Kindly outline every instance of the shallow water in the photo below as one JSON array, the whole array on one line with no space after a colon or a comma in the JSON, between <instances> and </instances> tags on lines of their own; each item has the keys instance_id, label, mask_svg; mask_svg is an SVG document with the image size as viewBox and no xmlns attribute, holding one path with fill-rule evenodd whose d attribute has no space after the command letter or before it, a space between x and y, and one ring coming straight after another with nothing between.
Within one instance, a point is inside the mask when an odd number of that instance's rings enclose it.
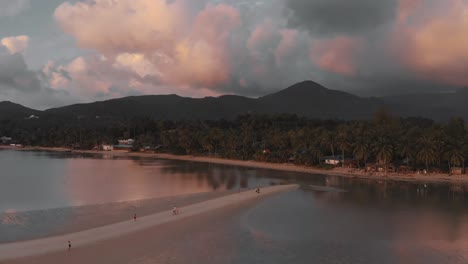
<instances>
[{"instance_id":1,"label":"shallow water","mask_svg":"<svg viewBox=\"0 0 468 264\"><path fill-rule=\"evenodd\" d=\"M437 206L424 205L410 206L394 206L390 203L383 203L376 201L363 204L351 202L345 193L319 193L302 190L298 190L267 199L244 213L239 228L241 233L245 234L241 240L239 254L232 263L435 263L468 263L468 215L466 211L456 212Z\"/></svg>"},{"instance_id":2,"label":"shallow water","mask_svg":"<svg viewBox=\"0 0 468 264\"><path fill-rule=\"evenodd\" d=\"M76 206L138 200L213 191L233 190L242 186L243 188L269 185L271 180L260 175L258 171L250 169L206 164L164 160L156 160L140 158L126 158L107 156L74 155L67 153L8 151L0 151L0 212L12 212L49 209Z\"/></svg>"},{"instance_id":3,"label":"shallow water","mask_svg":"<svg viewBox=\"0 0 468 264\"><path fill-rule=\"evenodd\" d=\"M77 205L88 205L93 209L98 204L103 204L99 208L114 210L108 203L146 199L193 193L232 190L289 182L302 185L299 190L271 197L233 215L225 216L206 224L199 223L196 230L188 231L189 240L173 241L177 246L169 251L156 252L134 263L151 263L156 260L171 259L170 263L186 263L190 260L206 263L468 263L468 189L467 185L410 183L390 181L364 180L287 172L178 161L119 158L119 159L94 156L75 156L57 153L0 151L0 164L3 168L0 178L0 207L3 211L0 232L23 223L11 216L43 214L50 218L50 212L59 212L57 218L62 219L67 211L76 212ZM177 261L172 259L173 255L181 253L185 256ZM29 227L48 224L39 222L28 222ZM53 223L54 229L64 223ZM66 223L73 222L73 217L68 217Z\"/></svg>"}]
</instances>

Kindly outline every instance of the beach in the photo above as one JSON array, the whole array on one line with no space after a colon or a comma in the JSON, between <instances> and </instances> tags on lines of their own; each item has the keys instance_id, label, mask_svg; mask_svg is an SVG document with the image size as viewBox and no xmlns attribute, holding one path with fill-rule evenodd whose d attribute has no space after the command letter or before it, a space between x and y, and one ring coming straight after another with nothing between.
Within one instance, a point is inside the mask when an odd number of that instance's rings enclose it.
<instances>
[{"instance_id":1,"label":"beach","mask_svg":"<svg viewBox=\"0 0 468 264\"><path fill-rule=\"evenodd\" d=\"M178 155L162 153L135 152L121 151L116 150L112 151L76 150L71 150L67 148L28 147L18 148L7 146L0 146L0 149L12 149L26 151L41 150L45 151L68 152L80 154L101 155L107 155L123 157L136 157L162 159L176 160L208 163L266 169L324 175L337 176L352 178L393 181L419 182L424 183L443 183L468 184L468 175L449 175L445 173L430 173L426 174L408 173L404 174L400 173L375 173L371 175L363 170L345 168L337 167L329 170L286 163L281 164L255 161L249 161L235 160L213 157L185 155Z\"/></svg>"},{"instance_id":2,"label":"beach","mask_svg":"<svg viewBox=\"0 0 468 264\"><path fill-rule=\"evenodd\" d=\"M141 200L88 205L82 206L58 208L20 212L12 212L0 213L0 224L5 225L5 229L0 228L3 233L0 237L0 244L5 243L29 240L72 233L116 223L131 220L136 213L138 219L148 215L171 210L174 205L181 207L221 197L238 192L238 190L235 191L228 191L210 192L154 198ZM34 223L48 223L55 228L44 228Z\"/></svg>"},{"instance_id":3,"label":"beach","mask_svg":"<svg viewBox=\"0 0 468 264\"><path fill-rule=\"evenodd\" d=\"M187 226L182 222L191 222L192 217L202 217L198 219L207 219L201 222L211 223L210 218L213 211L239 209L274 194L296 189L297 185L279 185L261 189L260 195L252 190L228 195L179 208L181 214L173 215L171 210L166 211L142 217L136 221L130 220L100 227L79 232L40 239L0 245L0 263L123 263L127 263L131 260L146 255L138 251L144 249L149 250L162 242L160 238L168 230L174 230L175 234L182 234ZM154 237L151 233L161 233L157 243L153 245ZM67 251L67 240L72 242L72 252ZM227 216L229 213L217 213ZM125 250L112 251L120 248Z\"/></svg>"}]
</instances>

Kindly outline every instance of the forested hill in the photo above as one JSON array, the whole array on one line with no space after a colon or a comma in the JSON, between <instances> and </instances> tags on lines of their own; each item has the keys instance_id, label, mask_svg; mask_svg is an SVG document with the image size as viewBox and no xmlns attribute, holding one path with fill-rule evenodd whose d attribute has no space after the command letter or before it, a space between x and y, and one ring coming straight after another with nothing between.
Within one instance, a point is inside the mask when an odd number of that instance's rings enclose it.
<instances>
[{"instance_id":1,"label":"forested hill","mask_svg":"<svg viewBox=\"0 0 468 264\"><path fill-rule=\"evenodd\" d=\"M4 102L0 102L0 120L11 119L22 119L30 117L32 115L37 115L42 112L40 111L28 108L18 104L7 101L2 101Z\"/></svg>"},{"instance_id":2,"label":"forested hill","mask_svg":"<svg viewBox=\"0 0 468 264\"><path fill-rule=\"evenodd\" d=\"M367 119L372 117L375 112L384 105L383 100L372 98L363 98L344 92L331 90L311 81L306 81L294 85L277 93L272 94L256 99L232 95L227 95L218 97L194 98L183 97L175 95L154 95L129 97L85 104L79 104L45 110L40 113L41 118L52 117L74 119L78 117L87 118L103 117L115 119L138 117L149 117L154 119L175 120L206 120L233 119L240 115L247 114L295 114L306 117L324 119ZM5 111L0 118L8 118L9 111ZM16 118L15 114L10 117Z\"/></svg>"},{"instance_id":3,"label":"forested hill","mask_svg":"<svg viewBox=\"0 0 468 264\"><path fill-rule=\"evenodd\" d=\"M383 108L395 116L408 117L420 117L429 118L440 121L446 121L453 117L460 117L468 119L468 89L452 93L428 94L414 94L377 98L373 97L369 98L360 97L346 92L328 89L319 84L312 81L303 81L283 90L258 98L250 98L241 96L227 95L217 97L195 98L183 97L176 95L153 95L128 97L84 104L79 104L39 111L31 109L9 102L0 102L0 120L13 120L26 118L32 114L39 115L41 119L67 120L100 118L119 120L130 118L149 118L159 120L218 120L222 119L233 120L239 115L250 114L295 114L302 117L317 119L368 120L372 118L375 112Z\"/></svg>"}]
</instances>

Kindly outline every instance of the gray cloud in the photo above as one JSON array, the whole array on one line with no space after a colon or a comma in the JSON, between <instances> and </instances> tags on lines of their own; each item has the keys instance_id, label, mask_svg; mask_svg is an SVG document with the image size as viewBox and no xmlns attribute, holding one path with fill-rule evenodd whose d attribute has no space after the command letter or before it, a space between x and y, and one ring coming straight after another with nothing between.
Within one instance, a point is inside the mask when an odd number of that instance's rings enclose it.
<instances>
[{"instance_id":1,"label":"gray cloud","mask_svg":"<svg viewBox=\"0 0 468 264\"><path fill-rule=\"evenodd\" d=\"M10 16L14 16L20 13L29 8L31 4L30 0L0 0L0 17Z\"/></svg>"},{"instance_id":2,"label":"gray cloud","mask_svg":"<svg viewBox=\"0 0 468 264\"><path fill-rule=\"evenodd\" d=\"M22 104L26 106L41 109L45 109L50 107L72 103L76 102L78 98L70 96L67 91L58 91L50 88L42 82L40 73L29 69L24 59L23 55L18 53L13 55L6 53L4 49L0 46L0 101L8 100Z\"/></svg>"},{"instance_id":3,"label":"gray cloud","mask_svg":"<svg viewBox=\"0 0 468 264\"><path fill-rule=\"evenodd\" d=\"M348 34L360 33L373 30L392 21L395 17L397 5L397 0L386 0L382 1L376 0L286 0L288 13L289 25L293 27L303 28L314 34L321 34L330 35L343 33Z\"/></svg>"},{"instance_id":4,"label":"gray cloud","mask_svg":"<svg viewBox=\"0 0 468 264\"><path fill-rule=\"evenodd\" d=\"M12 55L8 54L0 54L0 89L12 89L19 90L23 92L35 92L40 90L41 85L36 73L28 69L28 67L25 62L23 55L17 53Z\"/></svg>"}]
</instances>

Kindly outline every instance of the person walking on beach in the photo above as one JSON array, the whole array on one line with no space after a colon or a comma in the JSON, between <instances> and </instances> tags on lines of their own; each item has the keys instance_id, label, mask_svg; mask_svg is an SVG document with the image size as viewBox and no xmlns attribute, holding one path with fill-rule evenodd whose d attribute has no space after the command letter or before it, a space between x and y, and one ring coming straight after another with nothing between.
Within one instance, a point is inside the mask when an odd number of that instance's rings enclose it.
<instances>
[{"instance_id":1,"label":"person walking on beach","mask_svg":"<svg viewBox=\"0 0 468 264\"><path fill-rule=\"evenodd\" d=\"M71 243L72 242L68 241L68 250L71 250Z\"/></svg>"}]
</instances>

